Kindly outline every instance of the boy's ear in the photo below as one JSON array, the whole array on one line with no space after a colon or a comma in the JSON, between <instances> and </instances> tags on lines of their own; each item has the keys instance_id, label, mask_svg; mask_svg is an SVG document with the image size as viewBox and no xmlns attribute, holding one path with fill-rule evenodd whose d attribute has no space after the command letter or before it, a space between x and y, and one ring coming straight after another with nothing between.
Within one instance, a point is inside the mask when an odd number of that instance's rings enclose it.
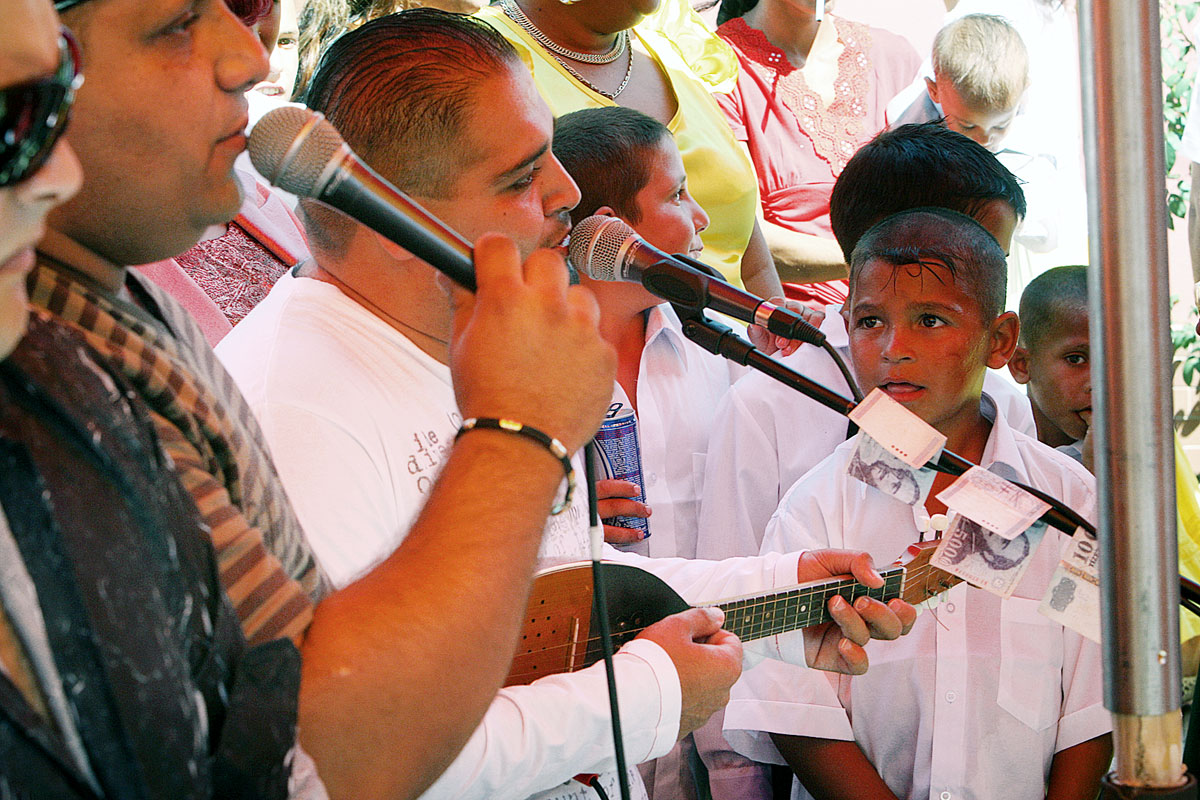
<instances>
[{"instance_id":1,"label":"boy's ear","mask_svg":"<svg viewBox=\"0 0 1200 800\"><path fill-rule=\"evenodd\" d=\"M987 367L994 369L999 369L1009 363L1017 347L1019 332L1019 323L1017 315L1011 311L1006 311L996 318L990 326L989 349L987 359Z\"/></svg>"},{"instance_id":2,"label":"boy's ear","mask_svg":"<svg viewBox=\"0 0 1200 800\"><path fill-rule=\"evenodd\" d=\"M1015 350L1007 366L1014 380L1019 384L1023 385L1028 384L1030 379L1029 360L1030 356L1029 352L1026 348L1018 346Z\"/></svg>"},{"instance_id":3,"label":"boy's ear","mask_svg":"<svg viewBox=\"0 0 1200 800\"><path fill-rule=\"evenodd\" d=\"M592 215L598 215L612 217L619 217L619 216L612 207L605 205L597 209Z\"/></svg>"},{"instance_id":4,"label":"boy's ear","mask_svg":"<svg viewBox=\"0 0 1200 800\"><path fill-rule=\"evenodd\" d=\"M940 102L938 98L938 91L936 81L932 78L926 76L925 81L928 94L930 98L935 104Z\"/></svg>"}]
</instances>

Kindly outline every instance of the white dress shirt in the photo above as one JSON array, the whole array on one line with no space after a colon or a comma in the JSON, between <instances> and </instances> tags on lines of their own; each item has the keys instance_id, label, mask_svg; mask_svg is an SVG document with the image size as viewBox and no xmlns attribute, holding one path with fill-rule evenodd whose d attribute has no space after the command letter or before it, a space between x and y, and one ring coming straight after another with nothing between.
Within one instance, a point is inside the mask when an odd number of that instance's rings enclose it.
<instances>
[{"instance_id":1,"label":"white dress shirt","mask_svg":"<svg viewBox=\"0 0 1200 800\"><path fill-rule=\"evenodd\" d=\"M619 549L655 557L696 558L696 532L708 439L717 407L733 380L744 373L745 369L686 340L679 319L670 304L662 304L647 311L645 340L638 371L636 413L646 497L653 513L649 520L650 538ZM632 407L624 388L615 382L613 402Z\"/></svg>"},{"instance_id":2,"label":"white dress shirt","mask_svg":"<svg viewBox=\"0 0 1200 800\"><path fill-rule=\"evenodd\" d=\"M1098 645L1039 614L1037 608L1069 537L1050 528L1009 600L961 583L923 609L911 633L899 640L869 643L870 668L865 675L853 677L799 672L769 661L748 673L737 686L726 714L726 735L738 750L759 759L780 758L763 731L857 742L893 792L902 800L968 798L976 800L1043 800L1053 754L1110 731L1112 719L1102 704L1101 654ZM763 549L802 547L845 547L870 551L878 563L890 563L918 538L918 521L925 509L911 507L845 474L856 441L846 442L790 490L769 525ZM997 414L981 463L996 473L1031 485L1059 498L1086 518L1094 515L1095 498L1093 477L1071 459L1010 428ZM792 797L798 800L810 795L794 780Z\"/></svg>"}]
</instances>

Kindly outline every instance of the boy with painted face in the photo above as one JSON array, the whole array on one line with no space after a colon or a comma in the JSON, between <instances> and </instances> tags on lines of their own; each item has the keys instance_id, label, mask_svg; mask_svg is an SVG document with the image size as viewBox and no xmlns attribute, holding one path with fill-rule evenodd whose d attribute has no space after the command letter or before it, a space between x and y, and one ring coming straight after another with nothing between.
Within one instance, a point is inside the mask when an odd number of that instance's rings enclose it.
<instances>
[{"instance_id":1,"label":"boy with painted face","mask_svg":"<svg viewBox=\"0 0 1200 800\"><path fill-rule=\"evenodd\" d=\"M944 601L919 618L909 639L873 648L870 674L849 680L793 674L773 664L755 670L736 688L726 715L726 733L740 751L766 759L770 752L765 730L800 781L793 784L793 798L924 798L935 796L1029 800L1094 797L1111 755L1109 716L1102 705L1099 646L1036 613L1067 537L1050 529L1009 599L961 583L944 594ZM1006 271L1003 251L979 225L962 215L939 209L918 209L886 218L861 238L852 256L847 314L852 361L864 391L880 389L947 437L946 447L1000 475L1044 490L1086 516L1094 514L1094 481L1072 459L1012 429L981 388L985 371L1005 364L1018 343L1017 316L1003 311ZM953 479L939 473L924 503L911 506L846 474L861 434L845 443L791 488L768 526L763 552L800 547L863 547L880 563L894 559L918 539L924 517L947 510L935 497Z\"/></svg>"}]
</instances>

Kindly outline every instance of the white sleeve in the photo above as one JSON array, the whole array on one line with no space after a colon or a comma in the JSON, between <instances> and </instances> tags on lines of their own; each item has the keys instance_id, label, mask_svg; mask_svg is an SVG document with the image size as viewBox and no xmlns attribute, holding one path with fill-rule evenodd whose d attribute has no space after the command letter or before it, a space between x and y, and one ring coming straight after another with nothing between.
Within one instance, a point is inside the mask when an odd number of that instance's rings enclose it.
<instances>
[{"instance_id":1,"label":"white sleeve","mask_svg":"<svg viewBox=\"0 0 1200 800\"><path fill-rule=\"evenodd\" d=\"M423 800L518 800L559 785L580 773L602 773L616 769L604 665L600 662L582 671L543 678L530 685L501 689L468 743L438 780L422 796ZM681 710L679 678L669 657L656 643L639 639L626 644L614 657L620 711L627 762L632 765L665 755L677 740Z\"/></svg>"},{"instance_id":2,"label":"white sleeve","mask_svg":"<svg viewBox=\"0 0 1200 800\"><path fill-rule=\"evenodd\" d=\"M742 391L755 383L742 381L729 390L717 409L708 444L698 525L696 556L703 558L718 559L756 554L767 522L778 501L780 491L774 426L762 427L742 399Z\"/></svg>"}]
</instances>

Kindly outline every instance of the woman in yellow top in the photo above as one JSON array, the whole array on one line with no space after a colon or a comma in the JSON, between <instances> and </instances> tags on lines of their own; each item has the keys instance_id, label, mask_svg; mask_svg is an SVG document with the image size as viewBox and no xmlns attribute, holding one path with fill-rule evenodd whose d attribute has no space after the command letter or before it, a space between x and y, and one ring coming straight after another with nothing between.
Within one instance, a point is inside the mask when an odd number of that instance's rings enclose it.
<instances>
[{"instance_id":1,"label":"woman in yellow top","mask_svg":"<svg viewBox=\"0 0 1200 800\"><path fill-rule=\"evenodd\" d=\"M620 104L640 111L668 125L681 152L688 179L688 191L710 216L711 224L702 236L705 246L702 258L732 281L765 298L783 294L769 249L757 223L757 183L751 162L735 139L710 93L711 87L696 76L677 46L659 31L655 20L633 27L658 9L659 0L582 0L566 3L555 0L505 0L478 13L512 42L530 68L537 86L555 116L584 108ZM720 63L720 53L708 52L708 63ZM730 69L737 69L730 52Z\"/></svg>"}]
</instances>

